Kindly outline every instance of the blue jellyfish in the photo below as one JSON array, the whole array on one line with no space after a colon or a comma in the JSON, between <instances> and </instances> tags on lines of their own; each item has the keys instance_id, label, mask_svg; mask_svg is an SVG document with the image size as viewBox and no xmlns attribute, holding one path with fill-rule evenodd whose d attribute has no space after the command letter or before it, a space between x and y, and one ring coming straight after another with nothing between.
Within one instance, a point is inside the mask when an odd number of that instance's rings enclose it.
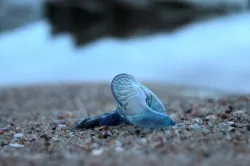
<instances>
[{"instance_id":1,"label":"blue jellyfish","mask_svg":"<svg viewBox=\"0 0 250 166\"><path fill-rule=\"evenodd\" d=\"M87 118L77 123L76 126L77 129L83 128L87 129L89 128L93 128L97 126L115 126L119 125L123 123L130 125L135 125L144 128L164 128L175 125L174 121L169 117L163 104L157 96L150 90L146 87L140 83L131 75L123 73L114 77L111 83L111 90L117 104L116 110L109 112L99 116Z\"/></svg>"}]
</instances>

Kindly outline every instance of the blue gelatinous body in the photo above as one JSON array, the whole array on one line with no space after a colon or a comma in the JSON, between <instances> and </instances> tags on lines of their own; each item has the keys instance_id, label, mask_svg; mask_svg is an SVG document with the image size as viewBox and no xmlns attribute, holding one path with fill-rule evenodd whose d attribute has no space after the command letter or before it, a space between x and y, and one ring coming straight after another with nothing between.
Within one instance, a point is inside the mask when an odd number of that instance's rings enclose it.
<instances>
[{"instance_id":1,"label":"blue gelatinous body","mask_svg":"<svg viewBox=\"0 0 250 166\"><path fill-rule=\"evenodd\" d=\"M114 77L111 84L111 88L113 95L117 102L117 108L116 110L99 116L88 118L76 124L75 128L92 128L97 126L101 126L105 125L110 126L115 126L121 124L121 123L132 124L145 128L163 128L175 125L174 121L169 117L163 104L153 92L141 84L132 76L124 73L125 74L120 74Z\"/></svg>"},{"instance_id":2,"label":"blue gelatinous body","mask_svg":"<svg viewBox=\"0 0 250 166\"><path fill-rule=\"evenodd\" d=\"M112 92L118 104L117 112L123 117L133 124L145 128L163 128L175 125L174 121L169 117L163 104L153 92L141 84L132 76L124 73L125 74L120 74L115 77L112 82L111 85Z\"/></svg>"},{"instance_id":3,"label":"blue gelatinous body","mask_svg":"<svg viewBox=\"0 0 250 166\"><path fill-rule=\"evenodd\" d=\"M109 112L99 116L87 118L82 121L78 122L75 127L75 128L80 129L78 128L83 128L87 129L96 127L97 126L115 126L119 125L124 122L124 123L128 122L126 120L122 118L116 110L115 111Z\"/></svg>"}]
</instances>

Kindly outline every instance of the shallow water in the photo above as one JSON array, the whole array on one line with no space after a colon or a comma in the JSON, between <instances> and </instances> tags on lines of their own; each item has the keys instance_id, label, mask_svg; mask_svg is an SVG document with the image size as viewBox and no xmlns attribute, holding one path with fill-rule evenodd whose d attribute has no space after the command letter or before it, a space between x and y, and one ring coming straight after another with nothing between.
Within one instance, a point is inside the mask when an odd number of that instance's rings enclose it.
<instances>
[{"instance_id":1,"label":"shallow water","mask_svg":"<svg viewBox=\"0 0 250 166\"><path fill-rule=\"evenodd\" d=\"M216 19L197 24L191 25L172 34L165 33L146 37L139 37L127 40L119 40L111 38L105 38L76 49L70 37L65 35L55 38L51 37L49 33L49 25L44 21L40 21L7 33L0 35L0 84L19 84L49 82L82 80L87 81L110 81L116 74L123 73L129 73L142 80L204 86L231 91L250 92L250 13Z\"/></svg>"}]
</instances>

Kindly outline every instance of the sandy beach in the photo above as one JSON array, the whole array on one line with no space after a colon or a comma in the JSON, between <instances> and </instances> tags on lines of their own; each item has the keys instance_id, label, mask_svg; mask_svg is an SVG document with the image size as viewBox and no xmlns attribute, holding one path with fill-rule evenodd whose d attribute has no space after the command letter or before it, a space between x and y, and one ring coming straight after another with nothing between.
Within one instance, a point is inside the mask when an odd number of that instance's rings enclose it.
<instances>
[{"instance_id":1,"label":"sandy beach","mask_svg":"<svg viewBox=\"0 0 250 166\"><path fill-rule=\"evenodd\" d=\"M94 166L109 165L115 166L124 165L142 165L146 166L171 165L188 165L193 166L204 165L208 166L217 165L249 165L250 159L250 96L230 94L211 90L171 85L165 85L145 84L156 93L166 106L169 115L176 121L176 125L169 128L158 130L148 130L133 126L128 126L124 125L113 127L102 127L86 130L75 130L74 127L75 122L86 117L96 115L113 110L116 106L115 101L111 93L109 84L104 83L102 84L68 84L40 85L16 87L5 87L0 89L0 166L17 165L88 165Z\"/></svg>"}]
</instances>

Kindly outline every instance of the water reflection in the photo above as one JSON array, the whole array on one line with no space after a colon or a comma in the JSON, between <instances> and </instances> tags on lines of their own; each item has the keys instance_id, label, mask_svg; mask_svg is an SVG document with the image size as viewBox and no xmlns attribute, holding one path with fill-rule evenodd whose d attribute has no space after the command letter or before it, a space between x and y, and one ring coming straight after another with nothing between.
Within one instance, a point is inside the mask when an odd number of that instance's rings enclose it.
<instances>
[{"instance_id":1,"label":"water reflection","mask_svg":"<svg viewBox=\"0 0 250 166\"><path fill-rule=\"evenodd\" d=\"M53 39L49 34L49 27L46 22L40 21L0 36L0 84L12 84L42 82L47 82L75 80L96 81L110 81L117 73L129 73L141 80L176 83L195 85L208 86L221 89L232 90L237 90L250 92L250 62L249 58L250 52L250 13L218 19L201 24L195 24L174 34L163 34L126 40L120 40L109 38L102 39L78 49L75 48L70 37L65 35Z\"/></svg>"}]
</instances>

